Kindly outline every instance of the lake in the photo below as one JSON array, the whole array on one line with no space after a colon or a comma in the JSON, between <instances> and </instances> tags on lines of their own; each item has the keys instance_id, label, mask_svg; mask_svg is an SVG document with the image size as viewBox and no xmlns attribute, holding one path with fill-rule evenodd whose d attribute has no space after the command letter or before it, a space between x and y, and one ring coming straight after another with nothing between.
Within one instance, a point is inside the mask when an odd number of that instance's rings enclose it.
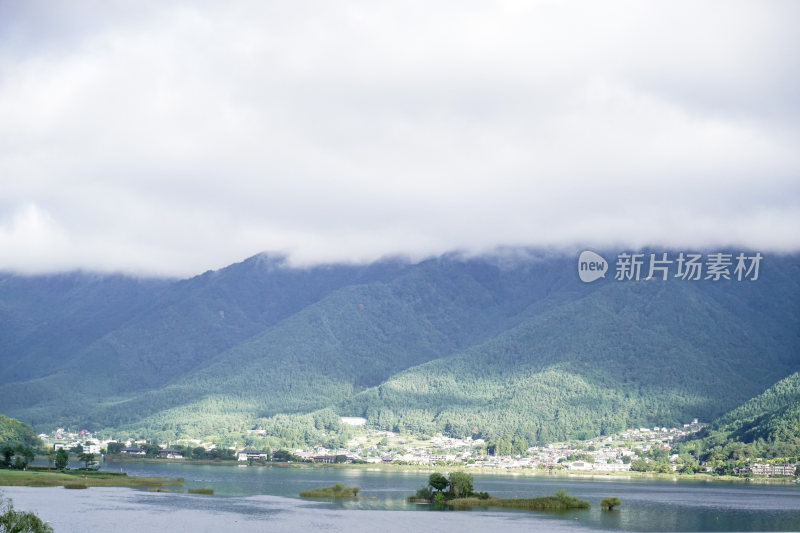
<instances>
[{"instance_id":1,"label":"lake","mask_svg":"<svg viewBox=\"0 0 800 533\"><path fill-rule=\"evenodd\" d=\"M214 496L179 493L157 493L128 488L91 488L83 491L57 488L1 487L0 492L13 499L17 509L32 510L53 524L56 531L112 530L116 533L150 531L300 531L304 530L401 532L430 530L467 532L500 528L504 531L580 531L603 530L640 531L800 531L800 488L796 485L772 485L725 482L598 479L492 474L475 474L475 490L505 497L528 497L550 495L560 488L592 503L592 509L561 512L541 512L474 509L463 511L437 511L426 505L406 503L405 498L427 483L427 473L382 470L317 468L248 467L151 463L110 463L104 468L112 470L124 469L128 474L185 478L184 488L213 488ZM335 502L301 500L297 496L300 491L336 483L362 487L360 499ZM605 496L618 496L624 504L617 512L602 512L598 505Z\"/></svg>"}]
</instances>

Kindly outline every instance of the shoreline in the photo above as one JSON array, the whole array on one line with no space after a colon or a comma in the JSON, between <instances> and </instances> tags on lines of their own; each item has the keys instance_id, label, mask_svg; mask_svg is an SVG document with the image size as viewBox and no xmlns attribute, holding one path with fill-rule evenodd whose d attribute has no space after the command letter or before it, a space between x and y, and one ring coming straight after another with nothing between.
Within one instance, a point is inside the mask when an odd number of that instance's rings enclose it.
<instances>
[{"instance_id":1,"label":"shoreline","mask_svg":"<svg viewBox=\"0 0 800 533\"><path fill-rule=\"evenodd\" d=\"M471 465L400 465L388 463L346 463L342 464L293 462L269 462L250 465L244 462L232 461L225 461L177 459L140 458L132 459L115 457L110 460L106 457L103 462L116 464L135 463L164 464L180 464L249 467L330 469L348 469L382 471L395 471L425 473L446 472L460 470L477 475L501 475L535 477L592 479L603 480L640 480L722 482L766 484L791 484L795 482L795 478L721 476L704 473L693 474L642 472L629 471L621 472L567 471L548 471L530 468L484 468Z\"/></svg>"},{"instance_id":2,"label":"shoreline","mask_svg":"<svg viewBox=\"0 0 800 533\"><path fill-rule=\"evenodd\" d=\"M119 473L107 471L94 471L72 470L61 471L31 470L0 470L0 486L55 487L61 487L77 489L83 489L91 487L145 487L149 488L176 487L183 485L183 478L130 476L126 473Z\"/></svg>"}]
</instances>

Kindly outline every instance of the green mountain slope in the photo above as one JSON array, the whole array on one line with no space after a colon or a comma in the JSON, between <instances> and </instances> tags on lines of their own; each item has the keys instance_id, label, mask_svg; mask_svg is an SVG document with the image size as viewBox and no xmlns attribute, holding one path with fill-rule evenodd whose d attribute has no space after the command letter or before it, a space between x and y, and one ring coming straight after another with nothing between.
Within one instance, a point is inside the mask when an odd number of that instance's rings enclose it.
<instances>
[{"instance_id":1,"label":"green mountain slope","mask_svg":"<svg viewBox=\"0 0 800 533\"><path fill-rule=\"evenodd\" d=\"M800 372L795 372L713 421L707 428L685 441L678 443L678 453L689 453L706 462L719 474L731 474L753 462L762 462L766 459L781 462L795 462L800 459Z\"/></svg>"},{"instance_id":2,"label":"green mountain slope","mask_svg":"<svg viewBox=\"0 0 800 533\"><path fill-rule=\"evenodd\" d=\"M125 390L140 390L158 387L206 363L220 353L309 305L342 286L390 278L403 264L387 262L366 266L323 266L310 269L288 269L282 260L263 256L256 256L243 262L175 284L155 301L151 309L130 323L87 347L70 367L73 373L80 367L93 366L104 373L109 386L106 392L112 394Z\"/></svg>"},{"instance_id":3,"label":"green mountain slope","mask_svg":"<svg viewBox=\"0 0 800 533\"><path fill-rule=\"evenodd\" d=\"M0 383L19 381L47 375L88 345L123 326L139 313L143 312L171 283L167 280L137 279L116 275L104 275L85 273L69 273L56 275L29 277L0 273L0 379Z\"/></svg>"},{"instance_id":4,"label":"green mountain slope","mask_svg":"<svg viewBox=\"0 0 800 533\"><path fill-rule=\"evenodd\" d=\"M797 442L800 437L800 373L794 373L778 382L757 396L752 398L740 406L714 421L710 428L711 430L726 433L730 439L742 442L753 442L757 440Z\"/></svg>"},{"instance_id":5,"label":"green mountain slope","mask_svg":"<svg viewBox=\"0 0 800 533\"><path fill-rule=\"evenodd\" d=\"M605 434L635 425L677 424L695 417L710 418L762 390L765 385L797 368L797 340L787 346L762 336L761 321L759 306L731 309L707 294L705 288L688 284L672 286L650 282L612 285L537 315L506 332L454 356L412 368L343 404L342 408L350 414L363 415L386 428L443 431L462 436L477 432L494 437L516 435L534 443ZM752 374L753 361L758 361L761 372Z\"/></svg>"},{"instance_id":6,"label":"green mountain slope","mask_svg":"<svg viewBox=\"0 0 800 533\"><path fill-rule=\"evenodd\" d=\"M615 281L611 278L583 285L575 273L575 258L520 251L482 258L447 256L415 264L390 261L363 266L329 266L298 270L262 256L187 280L148 285L138 298L87 298L87 314L80 321L60 299L50 298L62 324L90 324L95 315L113 317L84 337L58 329L65 343L28 374L7 370L33 353L27 340L36 330L58 338L45 324L33 328L38 308L15 315L27 305L23 290L8 296L0 283L1 332L12 340L0 339L0 402L5 412L47 430L56 425L122 429L153 436L216 435L247 430L256 425L272 428L284 415L297 416L300 440L311 411L366 417L377 427L541 442L609 433L631 425L675 424L696 417L707 420L734 408L800 367L800 257L768 255L756 282ZM37 277L25 282L36 288Z\"/></svg>"},{"instance_id":7,"label":"green mountain slope","mask_svg":"<svg viewBox=\"0 0 800 533\"><path fill-rule=\"evenodd\" d=\"M523 297L505 297L506 283L497 283L503 272L497 267L442 261L433 261L413 267L387 283L380 282L343 288L220 355L213 363L163 388L128 400L101 406L103 418L134 427L145 425L148 431L174 430L177 434L201 428L211 431L221 427L215 417L225 417L226 424L241 428L246 421L279 413L302 413L326 407L351 397L360 390L377 385L401 370L451 353L496 334L519 321L519 315L527 302ZM538 277L544 272L521 269L508 275L509 283L524 283L530 291L545 292L553 276Z\"/></svg>"},{"instance_id":8,"label":"green mountain slope","mask_svg":"<svg viewBox=\"0 0 800 533\"><path fill-rule=\"evenodd\" d=\"M0 447L21 445L26 447L37 448L42 445L41 441L29 425L12 418L0 414Z\"/></svg>"},{"instance_id":9,"label":"green mountain slope","mask_svg":"<svg viewBox=\"0 0 800 533\"><path fill-rule=\"evenodd\" d=\"M340 287L364 281L389 278L405 266L401 262L387 261L364 266L321 266L310 269L288 269L282 260L263 256L256 256L243 262L193 278L169 283L140 302L127 298L105 302L101 290L97 299L89 298L84 306L99 316L86 316L73 312L70 305L62 305L62 299L51 297L49 301L55 312L68 316L71 320L55 329L45 320L42 327L52 339L41 350L31 351L27 339L41 333L35 329L12 346L5 347L2 357L10 362L0 373L0 396L6 409L36 424L110 424L105 420L97 420L93 413L97 402L156 389L204 365L224 351ZM23 375L10 369L23 365L34 356L39 358L38 366L42 371ZM85 338L72 334L76 323L93 329L94 334ZM102 328L104 317L116 313L123 317L115 327ZM6 307L14 310L22 307L0 287L0 301L11 301ZM23 278L24 283L35 288L43 280ZM35 308L31 315L48 317L46 313ZM122 278L131 284L139 281ZM87 293L78 291L77 298Z\"/></svg>"}]
</instances>

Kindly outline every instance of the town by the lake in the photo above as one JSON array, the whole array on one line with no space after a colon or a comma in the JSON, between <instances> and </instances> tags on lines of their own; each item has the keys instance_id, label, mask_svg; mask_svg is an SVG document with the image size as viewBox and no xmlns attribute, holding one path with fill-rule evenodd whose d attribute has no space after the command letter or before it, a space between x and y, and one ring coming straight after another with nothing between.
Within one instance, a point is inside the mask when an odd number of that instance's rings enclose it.
<instances>
[{"instance_id":1,"label":"town by the lake","mask_svg":"<svg viewBox=\"0 0 800 533\"><path fill-rule=\"evenodd\" d=\"M87 430L71 431L60 427L51 432L38 435L49 449L56 450L64 449L96 468L103 461L168 461L249 465L261 465L269 463L298 463L344 465L390 465L421 468L458 467L471 471L528 471L532 473L590 474L605 475L652 472L660 474L700 474L785 479L797 475L797 465L778 458L742 457L734 468L709 461L700 461L690 454L677 452L675 444L707 427L696 419L679 427L630 428L617 434L588 440L576 440L528 447L525 453L505 453L482 439L462 439L443 436L418 436L368 429L363 418L342 417L342 422L354 428L357 434L341 448L327 448L322 445L302 448L257 448L245 445L222 446L198 439L181 439L170 442L158 442L148 439L122 439L103 432L93 433ZM264 436L263 430L250 430L253 436Z\"/></svg>"}]
</instances>

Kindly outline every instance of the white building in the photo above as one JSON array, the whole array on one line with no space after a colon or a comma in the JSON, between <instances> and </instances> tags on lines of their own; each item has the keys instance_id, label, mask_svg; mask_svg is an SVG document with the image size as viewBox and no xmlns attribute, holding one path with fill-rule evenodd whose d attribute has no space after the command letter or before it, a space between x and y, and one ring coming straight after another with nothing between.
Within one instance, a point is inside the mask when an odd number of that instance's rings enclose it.
<instances>
[{"instance_id":1,"label":"white building","mask_svg":"<svg viewBox=\"0 0 800 533\"><path fill-rule=\"evenodd\" d=\"M250 460L267 460L269 455L265 452L260 452L256 450L248 449L249 450L244 450L238 453L238 461L244 462Z\"/></svg>"}]
</instances>

